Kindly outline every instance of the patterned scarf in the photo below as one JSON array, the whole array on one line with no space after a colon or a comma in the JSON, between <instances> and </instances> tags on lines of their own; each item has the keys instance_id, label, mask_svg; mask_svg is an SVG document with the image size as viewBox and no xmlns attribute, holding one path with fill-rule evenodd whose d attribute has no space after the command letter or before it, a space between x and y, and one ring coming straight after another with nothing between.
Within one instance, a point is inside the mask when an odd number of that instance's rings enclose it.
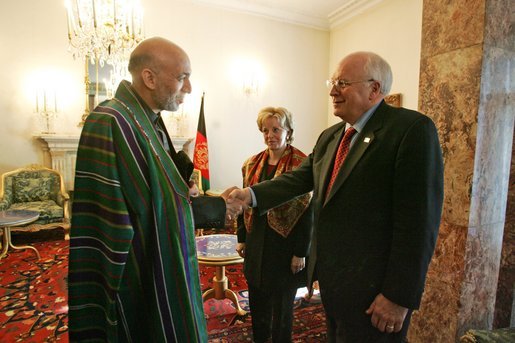
<instances>
[{"instance_id":1,"label":"patterned scarf","mask_svg":"<svg viewBox=\"0 0 515 343\"><path fill-rule=\"evenodd\" d=\"M308 206L311 199L311 193L307 193L292 200L267 212L268 225L279 234L286 238ZM262 174L266 168L269 155L269 150L267 149L248 159L244 164L242 168L243 180L243 186L248 187L253 185L259 183ZM303 152L290 145L288 145L281 158L278 163L274 178L285 172L290 171L300 165L303 160L306 156ZM249 208L244 213L244 221L247 232L251 232L253 217L253 209Z\"/></svg>"}]
</instances>

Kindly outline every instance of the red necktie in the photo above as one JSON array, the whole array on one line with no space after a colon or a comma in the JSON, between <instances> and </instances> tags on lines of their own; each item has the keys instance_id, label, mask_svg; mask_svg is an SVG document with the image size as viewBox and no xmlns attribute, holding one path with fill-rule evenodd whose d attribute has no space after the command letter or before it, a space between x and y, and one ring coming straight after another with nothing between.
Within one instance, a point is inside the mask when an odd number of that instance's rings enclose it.
<instances>
[{"instance_id":1,"label":"red necktie","mask_svg":"<svg viewBox=\"0 0 515 343\"><path fill-rule=\"evenodd\" d=\"M333 169L329 183L326 192L326 198L329 193L332 187L342 165L344 161L349 150L350 144L353 136L357 131L353 127L349 127L346 131L341 141L336 155Z\"/></svg>"}]
</instances>

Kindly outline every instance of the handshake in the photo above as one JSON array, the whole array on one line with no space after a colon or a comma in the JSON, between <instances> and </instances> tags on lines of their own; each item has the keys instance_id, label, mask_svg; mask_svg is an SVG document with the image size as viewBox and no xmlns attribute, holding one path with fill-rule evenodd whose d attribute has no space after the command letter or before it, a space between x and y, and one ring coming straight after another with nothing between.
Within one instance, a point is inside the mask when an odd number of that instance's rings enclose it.
<instances>
[{"instance_id":1,"label":"handshake","mask_svg":"<svg viewBox=\"0 0 515 343\"><path fill-rule=\"evenodd\" d=\"M225 200L226 206L226 222L230 222L236 219L238 216L240 214L249 207L250 207L252 203L252 199L250 191L248 188L241 189L235 186L227 189L220 196Z\"/></svg>"}]
</instances>

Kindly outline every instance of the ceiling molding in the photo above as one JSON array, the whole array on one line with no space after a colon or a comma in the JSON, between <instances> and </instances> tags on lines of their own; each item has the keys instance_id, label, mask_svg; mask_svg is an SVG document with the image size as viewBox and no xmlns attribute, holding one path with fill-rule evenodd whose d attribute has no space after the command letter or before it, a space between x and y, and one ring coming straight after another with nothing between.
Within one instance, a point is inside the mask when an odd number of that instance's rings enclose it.
<instances>
[{"instance_id":1,"label":"ceiling molding","mask_svg":"<svg viewBox=\"0 0 515 343\"><path fill-rule=\"evenodd\" d=\"M328 17L329 23L329 28L332 29L348 21L352 18L362 13L384 1L385 0L348 0L346 3L331 13L330 13Z\"/></svg>"},{"instance_id":2,"label":"ceiling molding","mask_svg":"<svg viewBox=\"0 0 515 343\"><path fill-rule=\"evenodd\" d=\"M287 23L294 24L325 31L329 31L330 27L328 18L324 18L306 15L298 12L254 4L245 3L240 0L193 0L193 3L203 4L228 10L250 14L268 18Z\"/></svg>"},{"instance_id":3,"label":"ceiling molding","mask_svg":"<svg viewBox=\"0 0 515 343\"><path fill-rule=\"evenodd\" d=\"M259 16L279 21L325 31L329 31L334 28L346 22L352 18L362 13L384 1L385 0L342 0L344 4L329 14L327 18L303 14L297 11L280 8L261 5L240 0L182 0L194 3L223 9L243 13Z\"/></svg>"}]
</instances>

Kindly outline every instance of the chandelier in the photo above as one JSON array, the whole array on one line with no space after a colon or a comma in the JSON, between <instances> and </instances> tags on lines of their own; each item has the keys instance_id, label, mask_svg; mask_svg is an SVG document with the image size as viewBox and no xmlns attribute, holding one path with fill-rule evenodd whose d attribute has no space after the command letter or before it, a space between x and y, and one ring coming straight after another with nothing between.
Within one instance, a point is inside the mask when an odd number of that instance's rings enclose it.
<instances>
[{"instance_id":1,"label":"chandelier","mask_svg":"<svg viewBox=\"0 0 515 343\"><path fill-rule=\"evenodd\" d=\"M81 127L90 111L89 98L90 81L89 76L89 63L95 65L96 79L95 106L98 102L99 89L98 68L107 64L112 67L111 76L118 82L126 76L129 55L132 50L144 37L142 23L142 9L138 0L66 0L69 49L75 59L83 59L85 63L85 75L86 97L85 111L82 117Z\"/></svg>"}]
</instances>

